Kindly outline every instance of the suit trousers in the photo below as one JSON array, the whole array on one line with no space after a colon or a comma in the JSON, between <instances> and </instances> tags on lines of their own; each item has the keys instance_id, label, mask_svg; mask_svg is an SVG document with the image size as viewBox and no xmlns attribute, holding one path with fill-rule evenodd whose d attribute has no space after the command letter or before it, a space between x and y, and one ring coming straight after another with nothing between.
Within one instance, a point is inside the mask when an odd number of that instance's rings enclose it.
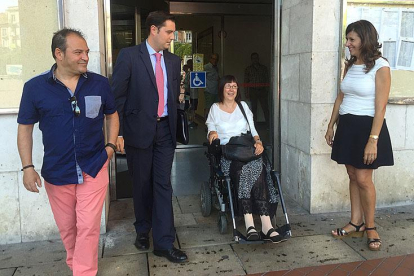
<instances>
[{"instance_id":1,"label":"suit trousers","mask_svg":"<svg viewBox=\"0 0 414 276\"><path fill-rule=\"evenodd\" d=\"M62 241L65 247L67 254L66 263L73 272L73 276L96 276L98 269L98 250L102 209L108 186L109 181L108 168L108 160L95 178L83 173L84 184L53 185L45 181L45 187L56 223L58 227Z\"/></svg>"},{"instance_id":2,"label":"suit trousers","mask_svg":"<svg viewBox=\"0 0 414 276\"><path fill-rule=\"evenodd\" d=\"M268 92L267 88L250 88L249 91L249 96L251 103L251 110L253 114L254 118L254 121L257 122L257 107L258 101L259 101L263 111L265 119L267 125L269 125L270 121L269 119L270 117L269 107L268 103L269 101L268 96Z\"/></svg>"},{"instance_id":3,"label":"suit trousers","mask_svg":"<svg viewBox=\"0 0 414 276\"><path fill-rule=\"evenodd\" d=\"M148 233L152 230L154 249L161 250L172 249L175 238L174 218L172 204L172 194L173 192L170 179L173 159L175 150L175 145L173 145L168 119L160 122L157 122L156 133L154 140L150 147L142 149L126 145L126 151L128 168L133 180L133 196L135 216L136 220L134 224L137 233Z\"/></svg>"}]
</instances>

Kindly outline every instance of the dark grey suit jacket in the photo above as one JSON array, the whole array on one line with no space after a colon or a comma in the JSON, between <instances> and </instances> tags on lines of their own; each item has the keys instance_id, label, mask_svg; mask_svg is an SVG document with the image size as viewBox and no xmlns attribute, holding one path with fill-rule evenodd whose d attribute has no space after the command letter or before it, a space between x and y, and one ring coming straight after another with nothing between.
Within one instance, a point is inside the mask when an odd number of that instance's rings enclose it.
<instances>
[{"instance_id":1,"label":"dark grey suit jacket","mask_svg":"<svg viewBox=\"0 0 414 276\"><path fill-rule=\"evenodd\" d=\"M120 133L124 138L126 145L132 146L138 148L148 148L153 141L156 132L158 101L158 95L155 76L145 41L139 45L122 49L119 54L116 63L112 79L112 90L114 94L120 119ZM164 50L164 58L167 74L168 96L167 106L169 118L168 118L174 146L175 148L176 142L177 112L180 87L180 58Z\"/></svg>"}]
</instances>

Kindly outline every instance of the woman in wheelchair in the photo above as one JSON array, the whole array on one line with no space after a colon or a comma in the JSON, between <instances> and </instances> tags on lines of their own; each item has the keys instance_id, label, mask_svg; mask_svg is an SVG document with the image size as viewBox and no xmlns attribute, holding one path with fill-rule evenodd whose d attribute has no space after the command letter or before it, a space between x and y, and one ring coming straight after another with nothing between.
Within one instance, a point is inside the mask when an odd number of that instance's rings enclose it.
<instances>
[{"instance_id":1,"label":"woman in wheelchair","mask_svg":"<svg viewBox=\"0 0 414 276\"><path fill-rule=\"evenodd\" d=\"M272 227L271 218L276 212L277 200L277 193L271 178L270 173L271 168L267 161L262 157L249 162L233 161L227 159L222 156L220 162L223 173L229 176L236 189L238 209L240 214L243 214L246 228L246 237L248 241L256 241L261 239L275 243L282 241L282 236ZM249 126L252 135L255 141L255 154L259 155L263 152L264 148L259 136L254 126L253 115L246 103L242 101L238 88L237 80L234 76L228 75L220 79L218 96L219 102L212 105L206 123L208 130L207 136L210 144L216 139L220 139L220 144L223 145L227 144L232 136L238 136L249 131ZM256 230L254 225L253 214L259 215L261 220L262 228L260 233ZM241 104L245 112L248 120L247 122L238 104Z\"/></svg>"}]
</instances>

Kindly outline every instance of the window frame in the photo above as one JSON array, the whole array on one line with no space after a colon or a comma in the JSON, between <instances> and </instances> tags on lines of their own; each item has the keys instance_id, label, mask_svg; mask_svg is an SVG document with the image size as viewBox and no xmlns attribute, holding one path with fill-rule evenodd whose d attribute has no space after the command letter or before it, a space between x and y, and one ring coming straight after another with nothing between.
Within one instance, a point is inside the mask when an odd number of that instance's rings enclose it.
<instances>
[{"instance_id":1,"label":"window frame","mask_svg":"<svg viewBox=\"0 0 414 276\"><path fill-rule=\"evenodd\" d=\"M64 10L65 4L65 0L56 0L57 6L57 16L58 28L59 30L63 28L65 25ZM19 107L14 107L6 108L8 107L4 108L0 108L0 115L10 115L17 114L19 110ZM0 36L1 42L3 42L2 36L1 38ZM7 30L7 35L9 32L9 30ZM10 41L7 42L10 43Z\"/></svg>"},{"instance_id":2,"label":"window frame","mask_svg":"<svg viewBox=\"0 0 414 276\"><path fill-rule=\"evenodd\" d=\"M343 0L341 27L342 32L341 37L341 41L339 49L340 53L339 57L340 63L339 61L340 75L339 80L343 78L342 74L344 69L344 59L346 55L345 38L345 29L350 22L363 18L372 22L377 29L380 37L379 43L384 44L384 42L396 42L395 59L395 66L390 65L392 70L409 71L414 71L414 46L413 49L413 53L410 67L400 66L398 64L401 46L401 41L414 42L414 38L401 36L402 12L406 11L413 12L414 10L414 1L400 1L394 0L390 1L380 0ZM396 39L384 39L381 28L385 16L384 12L388 11L396 11L398 8L398 30ZM409 89L406 95L399 95L397 90L392 90L398 94L394 94L391 93L388 102L394 104L410 105L414 104L414 97L411 90ZM373 21L369 19L369 15L364 14L363 10L371 8L382 8L380 17L375 18ZM349 8L360 8L360 14L353 14L349 17ZM380 27L375 26L379 21ZM350 19L349 23L346 19Z\"/></svg>"}]
</instances>

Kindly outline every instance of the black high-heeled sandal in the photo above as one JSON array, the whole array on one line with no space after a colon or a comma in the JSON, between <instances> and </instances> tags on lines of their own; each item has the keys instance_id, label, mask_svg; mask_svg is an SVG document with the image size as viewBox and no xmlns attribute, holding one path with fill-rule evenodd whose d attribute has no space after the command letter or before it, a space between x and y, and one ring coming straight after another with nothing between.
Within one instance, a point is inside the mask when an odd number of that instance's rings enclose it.
<instances>
[{"instance_id":1,"label":"black high-heeled sandal","mask_svg":"<svg viewBox=\"0 0 414 276\"><path fill-rule=\"evenodd\" d=\"M261 231L260 233L263 240L265 241L269 241L273 243L278 243L282 242L283 238L282 235L270 236L273 232L278 232L273 228L272 228L268 230L267 234L265 234Z\"/></svg>"},{"instance_id":2,"label":"black high-heeled sandal","mask_svg":"<svg viewBox=\"0 0 414 276\"><path fill-rule=\"evenodd\" d=\"M377 238L368 238L367 236L367 243L369 250L374 251L379 251L381 247L382 244L381 239ZM376 232L376 227L369 228L367 227L366 226L365 231L375 230ZM374 243L379 243L379 246L377 247L373 247L370 245Z\"/></svg>"},{"instance_id":3,"label":"black high-heeled sandal","mask_svg":"<svg viewBox=\"0 0 414 276\"><path fill-rule=\"evenodd\" d=\"M360 231L360 228L364 226L364 224L363 222L360 226L353 224L350 220L349 224L355 228L355 231L352 231L348 232L342 228L337 228L336 231L336 235L332 233L332 235L336 238L341 239L347 237L363 237L364 233L364 232L367 228L366 227L364 231Z\"/></svg>"},{"instance_id":4,"label":"black high-heeled sandal","mask_svg":"<svg viewBox=\"0 0 414 276\"><path fill-rule=\"evenodd\" d=\"M259 234L255 228L254 226L251 226L247 229L246 234L246 240L249 241L256 241L260 240L260 238ZM250 230L254 230L255 231L249 232Z\"/></svg>"}]
</instances>

